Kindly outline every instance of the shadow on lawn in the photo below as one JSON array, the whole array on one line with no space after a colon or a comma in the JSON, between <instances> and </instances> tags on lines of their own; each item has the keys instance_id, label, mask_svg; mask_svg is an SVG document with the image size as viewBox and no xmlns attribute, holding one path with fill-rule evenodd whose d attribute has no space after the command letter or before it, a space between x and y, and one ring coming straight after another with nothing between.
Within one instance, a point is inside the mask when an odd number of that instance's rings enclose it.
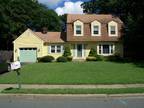
<instances>
[{"instance_id":1,"label":"shadow on lawn","mask_svg":"<svg viewBox=\"0 0 144 108\"><path fill-rule=\"evenodd\" d=\"M144 61L142 62L134 62L133 64L137 66L137 67L144 68Z\"/></svg>"},{"instance_id":2,"label":"shadow on lawn","mask_svg":"<svg viewBox=\"0 0 144 108\"><path fill-rule=\"evenodd\" d=\"M144 68L144 60L137 60L125 58L119 58L121 59L109 60L109 61L117 63L130 63L136 66L137 67Z\"/></svg>"}]
</instances>

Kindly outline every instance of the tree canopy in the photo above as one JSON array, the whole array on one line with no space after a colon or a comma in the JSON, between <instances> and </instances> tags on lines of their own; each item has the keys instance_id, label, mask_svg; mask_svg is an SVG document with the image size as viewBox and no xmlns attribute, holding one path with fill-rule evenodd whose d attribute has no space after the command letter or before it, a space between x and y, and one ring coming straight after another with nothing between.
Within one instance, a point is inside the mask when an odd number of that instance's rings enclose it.
<instances>
[{"instance_id":1,"label":"tree canopy","mask_svg":"<svg viewBox=\"0 0 144 108\"><path fill-rule=\"evenodd\" d=\"M124 30L124 36L123 36L125 52L126 52L126 56L128 56L134 58L144 59L144 52L143 48L144 44L144 29L143 31L144 17L143 10L144 4L144 0L91 0L88 2L84 2L82 5L83 8L85 13L89 13L104 14L112 14L117 16L121 18L125 25Z\"/></svg>"},{"instance_id":2,"label":"tree canopy","mask_svg":"<svg viewBox=\"0 0 144 108\"><path fill-rule=\"evenodd\" d=\"M42 27L47 27L49 31L60 31L60 19L56 13L52 10L48 9L47 7L43 5L38 3L37 0L0 0L0 17L1 15L0 22L0 41L1 45L0 46L0 50L11 50L12 48L12 41L15 39L23 32L28 28L29 28L35 31L40 31Z\"/></svg>"}]
</instances>

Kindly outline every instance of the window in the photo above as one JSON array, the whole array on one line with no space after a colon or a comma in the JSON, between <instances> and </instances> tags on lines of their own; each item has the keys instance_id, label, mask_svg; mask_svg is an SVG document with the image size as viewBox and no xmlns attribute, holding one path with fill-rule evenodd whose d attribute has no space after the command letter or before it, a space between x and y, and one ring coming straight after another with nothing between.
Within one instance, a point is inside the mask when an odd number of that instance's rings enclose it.
<instances>
[{"instance_id":1,"label":"window","mask_svg":"<svg viewBox=\"0 0 144 108\"><path fill-rule=\"evenodd\" d=\"M100 44L98 48L99 48L98 53L100 55L110 55L114 54L114 45L112 44Z\"/></svg>"},{"instance_id":2,"label":"window","mask_svg":"<svg viewBox=\"0 0 144 108\"><path fill-rule=\"evenodd\" d=\"M110 33L113 35L117 34L116 33L116 26L110 26Z\"/></svg>"},{"instance_id":3,"label":"window","mask_svg":"<svg viewBox=\"0 0 144 108\"><path fill-rule=\"evenodd\" d=\"M93 34L99 34L99 26L93 26Z\"/></svg>"},{"instance_id":4,"label":"window","mask_svg":"<svg viewBox=\"0 0 144 108\"><path fill-rule=\"evenodd\" d=\"M109 36L118 36L118 24L116 22L112 21L108 23L108 28Z\"/></svg>"},{"instance_id":5,"label":"window","mask_svg":"<svg viewBox=\"0 0 144 108\"><path fill-rule=\"evenodd\" d=\"M101 23L100 22L95 20L95 22L94 20L91 24L91 36L101 36Z\"/></svg>"},{"instance_id":6,"label":"window","mask_svg":"<svg viewBox=\"0 0 144 108\"><path fill-rule=\"evenodd\" d=\"M63 49L63 46L61 45L51 45L50 48L50 53L62 53Z\"/></svg>"},{"instance_id":7,"label":"window","mask_svg":"<svg viewBox=\"0 0 144 108\"><path fill-rule=\"evenodd\" d=\"M81 25L76 25L76 34L81 34Z\"/></svg>"},{"instance_id":8,"label":"window","mask_svg":"<svg viewBox=\"0 0 144 108\"><path fill-rule=\"evenodd\" d=\"M55 46L51 46L51 53L55 53Z\"/></svg>"},{"instance_id":9,"label":"window","mask_svg":"<svg viewBox=\"0 0 144 108\"><path fill-rule=\"evenodd\" d=\"M109 45L103 45L103 49L101 50L103 50L103 54L109 54L110 52L110 50Z\"/></svg>"},{"instance_id":10,"label":"window","mask_svg":"<svg viewBox=\"0 0 144 108\"><path fill-rule=\"evenodd\" d=\"M84 34L84 23L78 20L74 22L74 36L83 36Z\"/></svg>"},{"instance_id":11,"label":"window","mask_svg":"<svg viewBox=\"0 0 144 108\"><path fill-rule=\"evenodd\" d=\"M59 44L57 47L57 53L61 53L61 46Z\"/></svg>"}]
</instances>

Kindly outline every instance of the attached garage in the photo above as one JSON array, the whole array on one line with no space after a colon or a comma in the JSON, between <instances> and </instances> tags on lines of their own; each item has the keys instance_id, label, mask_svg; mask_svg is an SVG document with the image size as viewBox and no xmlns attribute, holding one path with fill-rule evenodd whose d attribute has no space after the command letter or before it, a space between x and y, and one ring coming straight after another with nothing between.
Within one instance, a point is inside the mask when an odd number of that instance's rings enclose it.
<instances>
[{"instance_id":1,"label":"attached garage","mask_svg":"<svg viewBox=\"0 0 144 108\"><path fill-rule=\"evenodd\" d=\"M37 60L37 48L20 48L19 51L20 55L19 58L20 62L36 62Z\"/></svg>"},{"instance_id":2,"label":"attached garage","mask_svg":"<svg viewBox=\"0 0 144 108\"><path fill-rule=\"evenodd\" d=\"M65 43L65 41L63 39L65 35L65 33L57 32L46 32L48 33L40 32L35 32L29 29L27 29L24 33L20 35L17 39L13 41L14 46L13 50L14 56L14 61L18 61L26 63L31 62L37 62L37 58L43 57L44 56L51 55L55 57L56 58L62 55L61 51L60 53L59 51L59 47L54 50L57 50L53 53L49 53L49 46L55 44L53 45L57 44L55 45L61 45Z\"/></svg>"}]
</instances>

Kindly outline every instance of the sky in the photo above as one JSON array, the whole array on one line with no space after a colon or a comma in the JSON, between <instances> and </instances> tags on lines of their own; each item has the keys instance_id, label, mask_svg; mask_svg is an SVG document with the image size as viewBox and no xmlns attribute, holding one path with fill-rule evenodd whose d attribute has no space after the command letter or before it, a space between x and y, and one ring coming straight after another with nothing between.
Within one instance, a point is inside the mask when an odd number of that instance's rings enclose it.
<instances>
[{"instance_id":1,"label":"sky","mask_svg":"<svg viewBox=\"0 0 144 108\"><path fill-rule=\"evenodd\" d=\"M86 1L90 1L88 0L38 0L40 4L41 3L45 5L49 8L55 10L55 11L58 15L62 15L66 13L77 14L82 14L83 12L83 10L80 5L84 2Z\"/></svg>"}]
</instances>

